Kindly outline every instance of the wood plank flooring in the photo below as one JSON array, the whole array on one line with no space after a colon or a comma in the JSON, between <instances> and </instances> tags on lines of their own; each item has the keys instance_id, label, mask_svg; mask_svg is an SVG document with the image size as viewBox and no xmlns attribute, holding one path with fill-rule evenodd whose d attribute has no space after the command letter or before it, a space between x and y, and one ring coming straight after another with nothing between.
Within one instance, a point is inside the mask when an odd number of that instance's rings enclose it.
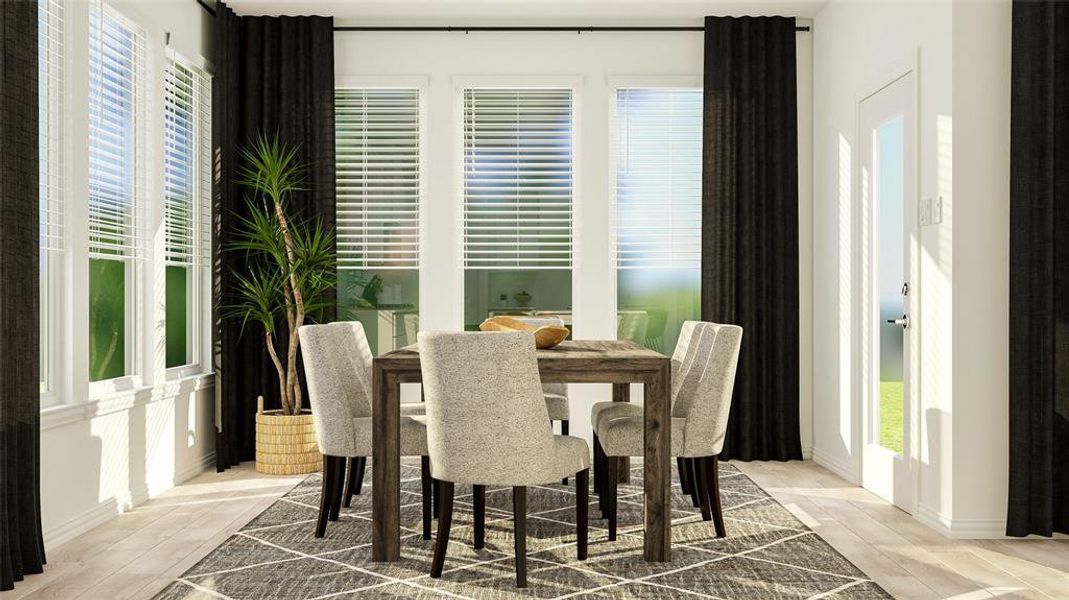
<instances>
[{"instance_id":1,"label":"wood plank flooring","mask_svg":"<svg viewBox=\"0 0 1069 600\"><path fill-rule=\"evenodd\" d=\"M1069 538L1014 540L948 540L867 491L850 484L811 462L785 463L733 463L895 597L908 599L947 598L966 600L990 598L1069 598ZM0 593L0 600L59 598L114 600L151 597L297 483L301 478L260 476L248 464L221 474L208 472L51 551L45 574L27 577L13 592Z\"/></svg>"}]
</instances>

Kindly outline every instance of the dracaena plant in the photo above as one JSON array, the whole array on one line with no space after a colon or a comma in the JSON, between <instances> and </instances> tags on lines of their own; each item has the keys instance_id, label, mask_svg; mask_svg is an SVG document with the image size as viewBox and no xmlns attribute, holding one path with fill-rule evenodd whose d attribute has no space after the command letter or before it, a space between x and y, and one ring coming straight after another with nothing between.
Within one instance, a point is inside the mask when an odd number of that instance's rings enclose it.
<instances>
[{"instance_id":1,"label":"dracaena plant","mask_svg":"<svg viewBox=\"0 0 1069 600\"><path fill-rule=\"evenodd\" d=\"M283 413L289 415L300 414L303 402L299 373L297 368L298 330L308 319L317 317L332 303L330 291L335 287L334 232L316 219L294 219L290 204L295 193L305 190L304 169L296 160L296 148L280 143L277 137L269 138L261 134L241 151L244 166L239 175L239 183L252 192L247 199L247 216L239 217L234 241L230 245L231 250L247 253L247 271L234 273L237 300L230 310L232 317L242 320L242 330L250 322L259 323L263 330L266 349L276 369ZM285 331L280 330L281 323L286 323Z\"/></svg>"}]
</instances>

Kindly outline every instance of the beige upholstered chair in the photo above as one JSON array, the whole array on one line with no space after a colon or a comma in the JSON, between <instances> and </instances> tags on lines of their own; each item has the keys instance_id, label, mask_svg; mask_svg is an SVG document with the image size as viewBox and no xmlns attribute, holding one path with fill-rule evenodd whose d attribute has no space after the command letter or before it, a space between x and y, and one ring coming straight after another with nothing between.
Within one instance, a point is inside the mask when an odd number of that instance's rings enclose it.
<instances>
[{"instance_id":1,"label":"beige upholstered chair","mask_svg":"<svg viewBox=\"0 0 1069 600\"><path fill-rule=\"evenodd\" d=\"M475 513L474 537L476 549L483 546L485 515L485 485L513 486L517 586L526 587L526 487L553 482L575 474L577 483L578 558L586 559L587 488L590 461L588 445L580 438L554 435L545 425L548 415L539 376L533 336L528 332L488 333L419 332L418 337L427 410L427 438L433 478L440 483L441 495L438 532L430 576L441 577L449 538L455 484L473 485Z\"/></svg>"},{"instance_id":2,"label":"beige upholstered chair","mask_svg":"<svg viewBox=\"0 0 1069 600\"><path fill-rule=\"evenodd\" d=\"M314 414L318 446L324 460L323 486L315 535L323 538L328 520L337 521L343 497L348 507L353 493L359 494L367 459L372 453L372 354L361 322L339 322L330 324L301 326L299 333L311 407ZM400 421L400 442L402 455L427 457L426 425L403 415ZM430 538L429 470L424 477L424 500L423 531L425 540ZM345 475L347 458L349 462L349 477Z\"/></svg>"},{"instance_id":3,"label":"beige upholstered chair","mask_svg":"<svg viewBox=\"0 0 1069 600\"><path fill-rule=\"evenodd\" d=\"M566 383L544 383L542 387L550 421L559 421L561 425L561 435L569 435L570 415L570 403L568 395L568 387ZM527 317L521 316L512 318L536 327L547 326L565 326L564 320L558 316L550 315ZM561 481L565 486L569 479L565 478Z\"/></svg>"},{"instance_id":4,"label":"beige upholstered chair","mask_svg":"<svg viewBox=\"0 0 1069 600\"><path fill-rule=\"evenodd\" d=\"M672 362L672 424L671 451L677 460L684 492L689 491L701 508L703 520L713 520L718 537L726 536L719 497L718 456L724 444L737 363L743 331L737 326L692 321L684 323ZM609 539L616 537L616 487L620 458L643 455L644 419L641 407L616 408L603 405L592 417L595 431L595 487L599 490L602 510L609 517Z\"/></svg>"}]
</instances>

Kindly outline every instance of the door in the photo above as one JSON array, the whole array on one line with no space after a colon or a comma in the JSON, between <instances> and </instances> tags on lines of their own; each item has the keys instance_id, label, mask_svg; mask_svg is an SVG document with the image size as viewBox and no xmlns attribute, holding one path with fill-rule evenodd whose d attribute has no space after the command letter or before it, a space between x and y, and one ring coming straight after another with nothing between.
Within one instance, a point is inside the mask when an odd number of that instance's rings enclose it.
<instances>
[{"instance_id":1,"label":"door","mask_svg":"<svg viewBox=\"0 0 1069 600\"><path fill-rule=\"evenodd\" d=\"M917 234L915 89L914 76L911 72L896 79L861 101L859 107L859 131L862 262L862 328L862 478L864 486L908 512L913 508L913 430L915 378L916 305L916 256Z\"/></svg>"}]
</instances>

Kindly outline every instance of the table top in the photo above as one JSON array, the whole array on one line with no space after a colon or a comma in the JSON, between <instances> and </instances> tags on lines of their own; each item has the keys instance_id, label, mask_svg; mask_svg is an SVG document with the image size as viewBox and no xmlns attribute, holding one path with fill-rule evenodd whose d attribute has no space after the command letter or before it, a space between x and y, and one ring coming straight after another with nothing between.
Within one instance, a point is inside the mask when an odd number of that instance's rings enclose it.
<instances>
[{"instance_id":1,"label":"table top","mask_svg":"<svg viewBox=\"0 0 1069 600\"><path fill-rule=\"evenodd\" d=\"M537 356L540 371L545 375L560 371L584 370L592 373L612 371L625 372L636 372L655 371L667 365L668 357L628 340L567 340L555 347L537 350ZM393 371L403 371L418 370L420 365L418 349L414 344L387 353L375 358L376 366Z\"/></svg>"}]
</instances>

